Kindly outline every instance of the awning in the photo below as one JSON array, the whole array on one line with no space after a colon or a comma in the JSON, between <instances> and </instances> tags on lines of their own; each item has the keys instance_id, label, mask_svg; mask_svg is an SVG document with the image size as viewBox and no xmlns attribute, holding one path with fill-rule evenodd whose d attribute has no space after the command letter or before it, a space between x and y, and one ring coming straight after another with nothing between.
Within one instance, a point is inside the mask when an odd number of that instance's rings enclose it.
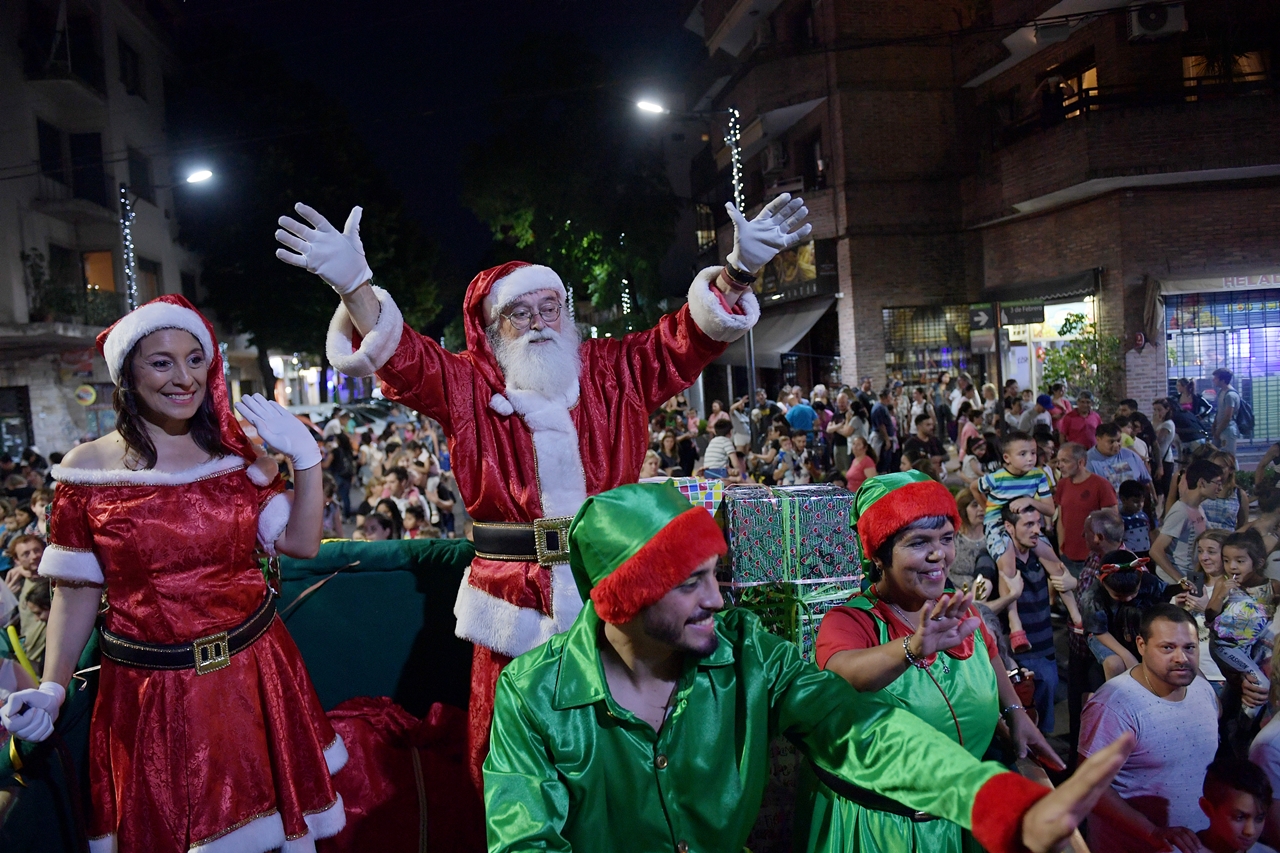
<instances>
[{"instance_id":1,"label":"awning","mask_svg":"<svg viewBox=\"0 0 1280 853\"><path fill-rule=\"evenodd\" d=\"M1096 294L1099 289L1102 268L1095 268L1063 276L1034 282L1020 283L984 290L981 294L981 301L1013 302L1018 301L1036 301L1045 302L1086 296Z\"/></svg>"},{"instance_id":2,"label":"awning","mask_svg":"<svg viewBox=\"0 0 1280 853\"><path fill-rule=\"evenodd\" d=\"M834 302L834 297L828 296L785 305L775 309L765 309L754 329L755 360L758 367L777 369L781 367L781 354L790 352ZM745 336L730 346L715 363L743 366L747 365L746 340Z\"/></svg>"},{"instance_id":3,"label":"awning","mask_svg":"<svg viewBox=\"0 0 1280 853\"><path fill-rule=\"evenodd\" d=\"M1266 289L1280 288L1280 270L1266 270L1255 274L1179 280L1160 280L1159 287L1162 295L1186 293Z\"/></svg>"}]
</instances>

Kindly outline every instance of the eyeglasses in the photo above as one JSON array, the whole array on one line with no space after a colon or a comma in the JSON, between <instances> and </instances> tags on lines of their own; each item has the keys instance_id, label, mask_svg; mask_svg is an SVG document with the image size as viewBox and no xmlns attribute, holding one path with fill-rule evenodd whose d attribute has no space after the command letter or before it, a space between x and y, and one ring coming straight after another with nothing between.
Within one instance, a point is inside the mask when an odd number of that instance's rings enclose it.
<instances>
[{"instance_id":1,"label":"eyeglasses","mask_svg":"<svg viewBox=\"0 0 1280 853\"><path fill-rule=\"evenodd\" d=\"M551 305L545 305L536 312L524 307L520 307L509 313L500 315L508 320L514 328L520 331L526 330L530 325L535 314L540 317L544 324L555 323L560 317L562 308L559 302Z\"/></svg>"}]
</instances>

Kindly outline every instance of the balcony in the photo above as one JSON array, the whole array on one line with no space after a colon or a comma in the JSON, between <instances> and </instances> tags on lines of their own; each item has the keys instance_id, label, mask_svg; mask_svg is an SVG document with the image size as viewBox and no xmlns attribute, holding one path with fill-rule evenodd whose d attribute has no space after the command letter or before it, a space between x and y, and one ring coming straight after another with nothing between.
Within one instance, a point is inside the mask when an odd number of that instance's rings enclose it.
<instances>
[{"instance_id":1,"label":"balcony","mask_svg":"<svg viewBox=\"0 0 1280 853\"><path fill-rule=\"evenodd\" d=\"M1166 88L1106 87L1087 89L1022 120L993 127L990 137L995 150L988 155L979 176L966 182L965 221L971 227L1046 210L1122 188L1245 179L1280 175L1280 73L1270 72L1231 80L1197 77Z\"/></svg>"},{"instance_id":2,"label":"balcony","mask_svg":"<svg viewBox=\"0 0 1280 853\"><path fill-rule=\"evenodd\" d=\"M95 224L111 224L118 221L118 214L107 205L110 195L106 179L99 166L97 170L84 170L93 174L74 174L72 187L49 175L41 174L37 176L37 193L31 204L32 209L76 226Z\"/></svg>"}]
</instances>

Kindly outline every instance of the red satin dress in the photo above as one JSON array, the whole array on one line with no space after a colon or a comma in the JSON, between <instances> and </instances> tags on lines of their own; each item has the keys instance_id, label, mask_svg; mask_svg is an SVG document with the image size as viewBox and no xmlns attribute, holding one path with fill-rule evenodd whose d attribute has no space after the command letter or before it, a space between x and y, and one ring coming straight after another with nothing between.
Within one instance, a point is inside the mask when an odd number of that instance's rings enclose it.
<instances>
[{"instance_id":1,"label":"red satin dress","mask_svg":"<svg viewBox=\"0 0 1280 853\"><path fill-rule=\"evenodd\" d=\"M103 659L99 692L91 723L90 760L93 850L146 851L150 853L256 853L281 847L287 851L313 850L314 839L337 834L346 819L329 775L345 762L345 748L325 716L294 643L278 616L266 633L219 670L198 676L194 669L170 671L141 669ZM58 483L50 516L50 576L87 579L95 558L107 589L106 629L125 638L160 644L189 642L240 625L260 606L268 590L254 555L259 537L273 544L288 518L280 481L263 487L252 483L239 457L224 457L185 474L54 469Z\"/></svg>"}]
</instances>

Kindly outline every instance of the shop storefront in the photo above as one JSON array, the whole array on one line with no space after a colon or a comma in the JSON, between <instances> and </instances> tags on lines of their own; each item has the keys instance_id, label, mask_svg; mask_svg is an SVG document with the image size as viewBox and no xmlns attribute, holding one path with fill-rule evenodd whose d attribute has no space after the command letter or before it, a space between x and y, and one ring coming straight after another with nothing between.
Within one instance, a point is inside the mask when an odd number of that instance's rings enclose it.
<instances>
[{"instance_id":1,"label":"shop storefront","mask_svg":"<svg viewBox=\"0 0 1280 853\"><path fill-rule=\"evenodd\" d=\"M889 377L901 380L909 385L922 385L936 379L938 373L945 370L955 374L965 371L978 376L983 372L980 365L975 365L970 348L970 306L966 304L883 309L886 373Z\"/></svg>"},{"instance_id":2,"label":"shop storefront","mask_svg":"<svg viewBox=\"0 0 1280 853\"><path fill-rule=\"evenodd\" d=\"M1280 439L1280 273L1201 280L1162 282L1167 346L1167 377L1171 394L1176 390L1177 379L1188 379L1212 401L1212 371L1224 367L1234 372L1233 385L1246 401L1250 401L1255 415L1254 442L1259 443Z\"/></svg>"}]
</instances>

